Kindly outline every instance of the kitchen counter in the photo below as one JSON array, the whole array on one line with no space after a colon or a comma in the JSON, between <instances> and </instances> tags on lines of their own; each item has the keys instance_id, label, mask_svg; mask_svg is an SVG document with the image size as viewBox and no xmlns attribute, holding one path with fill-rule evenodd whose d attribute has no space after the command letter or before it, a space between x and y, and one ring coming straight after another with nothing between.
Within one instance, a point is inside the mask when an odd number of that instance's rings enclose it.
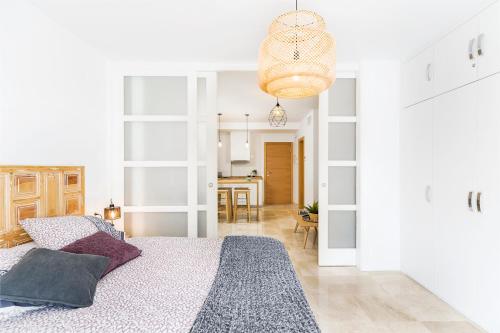
<instances>
[{"instance_id":1,"label":"kitchen counter","mask_svg":"<svg viewBox=\"0 0 500 333\"><path fill-rule=\"evenodd\" d=\"M263 180L262 176L249 177L243 176L235 176L231 177L226 177L218 178L218 185L224 187L224 185L240 185L251 184L256 185L256 206L257 220L259 220L259 211L260 185Z\"/></svg>"},{"instance_id":2,"label":"kitchen counter","mask_svg":"<svg viewBox=\"0 0 500 333\"><path fill-rule=\"evenodd\" d=\"M261 176L250 177L242 176L236 176L232 177L224 177L218 178L218 183L221 184L233 184L250 183L254 183L259 181L263 181L263 177Z\"/></svg>"}]
</instances>

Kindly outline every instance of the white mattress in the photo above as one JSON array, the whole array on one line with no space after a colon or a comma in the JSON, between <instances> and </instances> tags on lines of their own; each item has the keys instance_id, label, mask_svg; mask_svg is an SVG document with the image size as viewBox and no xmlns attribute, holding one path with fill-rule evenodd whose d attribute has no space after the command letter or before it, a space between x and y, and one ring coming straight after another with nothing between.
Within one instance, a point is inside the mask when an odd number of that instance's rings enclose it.
<instances>
[{"instance_id":1,"label":"white mattress","mask_svg":"<svg viewBox=\"0 0 500 333\"><path fill-rule=\"evenodd\" d=\"M71 309L56 307L47 307L27 310L15 315L0 312L0 326L3 332L17 331L22 332L140 332L188 332L207 296L217 271L222 240L155 237L149 238L134 238L127 241L143 250L141 257L135 259L116 269L103 278L98 284L93 305L87 308Z\"/></svg>"}]
</instances>

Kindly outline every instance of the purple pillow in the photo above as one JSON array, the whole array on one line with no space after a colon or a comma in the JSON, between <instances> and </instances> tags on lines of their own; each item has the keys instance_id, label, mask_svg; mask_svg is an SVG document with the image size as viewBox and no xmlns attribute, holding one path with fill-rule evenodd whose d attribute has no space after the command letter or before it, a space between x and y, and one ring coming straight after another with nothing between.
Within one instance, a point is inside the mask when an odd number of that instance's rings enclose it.
<instances>
[{"instance_id":1,"label":"purple pillow","mask_svg":"<svg viewBox=\"0 0 500 333\"><path fill-rule=\"evenodd\" d=\"M139 256L143 252L136 247L121 240L118 240L107 233L102 231L96 233L78 240L62 248L61 251L79 254L88 254L104 256L110 259L108 266L102 276L106 275L111 271L129 261Z\"/></svg>"}]
</instances>

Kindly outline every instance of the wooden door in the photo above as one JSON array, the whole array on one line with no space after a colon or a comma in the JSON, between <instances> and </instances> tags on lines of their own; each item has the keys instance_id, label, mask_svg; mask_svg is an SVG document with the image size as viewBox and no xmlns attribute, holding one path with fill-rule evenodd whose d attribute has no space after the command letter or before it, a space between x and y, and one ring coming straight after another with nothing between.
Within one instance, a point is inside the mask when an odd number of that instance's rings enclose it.
<instances>
[{"instance_id":1,"label":"wooden door","mask_svg":"<svg viewBox=\"0 0 500 333\"><path fill-rule=\"evenodd\" d=\"M292 142L267 142L264 144L265 152L265 181L264 185L265 191L265 195L264 199L266 204L288 204L292 203L292 179L293 175L292 168Z\"/></svg>"},{"instance_id":2,"label":"wooden door","mask_svg":"<svg viewBox=\"0 0 500 333\"><path fill-rule=\"evenodd\" d=\"M299 208L303 208L304 206L304 157L305 159L304 152L304 137L301 137L298 141L298 204Z\"/></svg>"},{"instance_id":3,"label":"wooden door","mask_svg":"<svg viewBox=\"0 0 500 333\"><path fill-rule=\"evenodd\" d=\"M433 101L429 100L403 110L401 116L401 232L401 265L402 271L430 290L435 290L436 269L435 265L436 233L435 223L433 223L432 190L432 137Z\"/></svg>"}]
</instances>

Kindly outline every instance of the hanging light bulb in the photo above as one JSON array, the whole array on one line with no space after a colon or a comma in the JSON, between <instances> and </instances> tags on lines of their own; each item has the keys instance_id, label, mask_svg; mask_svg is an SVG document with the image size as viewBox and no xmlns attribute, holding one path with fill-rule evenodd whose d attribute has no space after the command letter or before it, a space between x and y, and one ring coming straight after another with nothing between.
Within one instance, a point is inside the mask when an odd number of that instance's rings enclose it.
<instances>
[{"instance_id":1,"label":"hanging light bulb","mask_svg":"<svg viewBox=\"0 0 500 333\"><path fill-rule=\"evenodd\" d=\"M222 114L220 113L218 113L218 147L221 148L222 146L221 136L220 125L221 118Z\"/></svg>"},{"instance_id":2,"label":"hanging light bulb","mask_svg":"<svg viewBox=\"0 0 500 333\"><path fill-rule=\"evenodd\" d=\"M245 114L246 118L246 141L245 146L248 150L249 146L249 129L248 124L249 114Z\"/></svg>"},{"instance_id":3,"label":"hanging light bulb","mask_svg":"<svg viewBox=\"0 0 500 333\"><path fill-rule=\"evenodd\" d=\"M285 126L287 121L287 117L285 109L279 104L279 101L277 97L277 102L275 107L271 110L268 118L270 126L273 127L283 127Z\"/></svg>"}]
</instances>

